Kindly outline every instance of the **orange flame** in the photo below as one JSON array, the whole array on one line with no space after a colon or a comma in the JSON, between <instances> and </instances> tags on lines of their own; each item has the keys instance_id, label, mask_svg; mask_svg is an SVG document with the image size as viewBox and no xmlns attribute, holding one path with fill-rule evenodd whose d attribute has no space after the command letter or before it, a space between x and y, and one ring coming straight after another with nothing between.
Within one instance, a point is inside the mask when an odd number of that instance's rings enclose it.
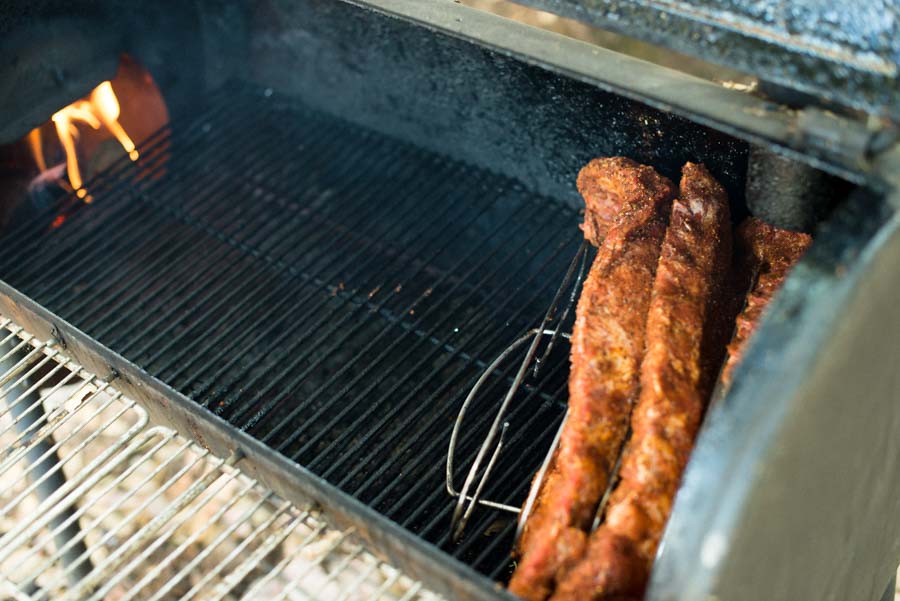
<instances>
[{"instance_id":1,"label":"orange flame","mask_svg":"<svg viewBox=\"0 0 900 601\"><path fill-rule=\"evenodd\" d=\"M96 108L97 115L102 123L117 139L132 161L136 161L140 157L133 142L118 122L120 108L118 100L109 81L104 81L92 91L90 99L91 105Z\"/></svg>"},{"instance_id":2,"label":"orange flame","mask_svg":"<svg viewBox=\"0 0 900 601\"><path fill-rule=\"evenodd\" d=\"M118 122L120 110L119 103L110 81L104 81L96 87L86 99L78 100L53 114L51 118L66 156L67 170L69 182L78 197L90 203L91 199L84 188L75 145L79 133L75 123L84 123L96 130L103 126L117 139L133 162L140 158L134 143ZM40 171L46 171L46 162L44 157L40 130L36 128L28 135L28 141Z\"/></svg>"}]
</instances>

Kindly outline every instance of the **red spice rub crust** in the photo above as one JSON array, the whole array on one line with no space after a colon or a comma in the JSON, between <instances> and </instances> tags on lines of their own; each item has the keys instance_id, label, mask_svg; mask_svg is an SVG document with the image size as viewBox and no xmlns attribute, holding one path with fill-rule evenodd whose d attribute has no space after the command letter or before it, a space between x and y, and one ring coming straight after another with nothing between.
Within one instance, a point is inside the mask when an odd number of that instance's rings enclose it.
<instances>
[{"instance_id":1,"label":"red spice rub crust","mask_svg":"<svg viewBox=\"0 0 900 601\"><path fill-rule=\"evenodd\" d=\"M519 544L520 560L508 588L528 601L543 601L553 590L558 572L566 572L571 561L582 554L586 536L626 432L633 401L636 396L651 291L674 189L671 182L651 169L624 158L599 159L591 163L591 186L584 186L587 207L584 230L587 240L602 243L584 284L577 308L571 346L571 370L569 380L569 417L563 431L554 467L548 474ZM607 216L611 206L621 207L606 233ZM583 185L588 175L578 178Z\"/></svg>"},{"instance_id":2,"label":"red spice rub crust","mask_svg":"<svg viewBox=\"0 0 900 601\"><path fill-rule=\"evenodd\" d=\"M721 385L726 389L731 383L735 367L740 363L748 341L755 330L768 304L782 285L791 269L805 252L813 240L808 234L781 229L752 217L743 222L736 232L737 252L741 258L740 270L745 282L754 282L746 294L744 307L736 320L733 338L728 346L728 357L721 375Z\"/></svg>"},{"instance_id":3,"label":"red spice rub crust","mask_svg":"<svg viewBox=\"0 0 900 601\"><path fill-rule=\"evenodd\" d=\"M670 181L660 176L652 167L642 165L623 157L595 158L582 168L578 175L576 185L585 202L584 222L581 226L586 239L598 248L602 245L609 229L613 226L620 211L625 203L641 199L648 203L656 202L655 197L673 188Z\"/></svg>"},{"instance_id":4,"label":"red spice rub crust","mask_svg":"<svg viewBox=\"0 0 900 601\"><path fill-rule=\"evenodd\" d=\"M646 328L646 352L640 368L641 393L631 417L632 437L627 444L619 481L608 504L604 523L590 538L585 556L560 582L553 601L641 599L655 553L700 424L713 377L703 355L703 340L709 325L709 316L724 293L724 283L731 257L730 215L725 191L701 165L687 163L683 169L679 200L675 200L655 277Z\"/></svg>"}]
</instances>

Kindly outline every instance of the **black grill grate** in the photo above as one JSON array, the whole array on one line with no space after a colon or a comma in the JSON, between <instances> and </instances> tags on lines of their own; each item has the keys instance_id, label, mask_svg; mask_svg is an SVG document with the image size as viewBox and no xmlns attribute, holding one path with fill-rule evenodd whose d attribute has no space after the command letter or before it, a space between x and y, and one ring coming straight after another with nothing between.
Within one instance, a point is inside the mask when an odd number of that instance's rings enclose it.
<instances>
[{"instance_id":1,"label":"black grill grate","mask_svg":"<svg viewBox=\"0 0 900 601\"><path fill-rule=\"evenodd\" d=\"M145 143L138 163L118 163L90 183L91 205L66 195L50 210L34 215L6 235L0 265L5 281L204 406L428 540L494 578L505 578L514 523L513 515L480 510L460 545L449 544L450 499L444 489L443 470L450 430L462 400L488 361L540 319L581 239L576 211L528 192L513 181L348 124L270 94L231 85L210 100L210 107L191 123L176 124ZM538 382L529 382L514 410L506 448L485 497L518 505L561 419L567 372L566 344L562 346ZM459 448L459 470L466 468L515 366L511 361L470 411L467 430Z\"/></svg>"}]
</instances>

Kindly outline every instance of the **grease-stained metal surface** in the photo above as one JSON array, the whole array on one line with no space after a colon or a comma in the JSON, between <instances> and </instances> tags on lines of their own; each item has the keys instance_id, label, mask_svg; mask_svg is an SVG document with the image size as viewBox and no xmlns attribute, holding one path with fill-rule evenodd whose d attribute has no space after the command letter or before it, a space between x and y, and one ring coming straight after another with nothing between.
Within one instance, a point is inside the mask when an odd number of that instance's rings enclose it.
<instances>
[{"instance_id":1,"label":"grease-stained metal surface","mask_svg":"<svg viewBox=\"0 0 900 601\"><path fill-rule=\"evenodd\" d=\"M7 231L3 255L30 249L31 292L42 303L193 398L200 415L228 420L232 434L245 431L284 461L315 471L316 482L330 482L348 498L392 521L388 528L446 555L428 568L449 575L452 556L496 580L507 572L514 520L488 513L474 519L469 539L455 545L449 540L450 500L444 488L443 469L450 419L485 363L544 312L558 277L582 240L576 211L526 190L521 184L332 118L273 92L234 83L208 99L210 106L190 121L176 122L141 146L139 161L118 163L87 184L94 201L84 205L67 196ZM520 474L535 470L541 458L528 450L552 437L561 408L568 364L564 350L548 359L546 376L523 392L517 412L522 424L507 441L511 453L497 464L499 479L484 491L519 505L529 486ZM505 365L470 414L476 424L507 375ZM214 444L196 415L182 425L202 447ZM473 429L461 441L461 462L474 452L479 433ZM9 263L0 268L4 282L26 285ZM374 531L377 522L366 515L350 525ZM325 503L332 512L340 503L335 496ZM284 476L281 485L292 486L297 478Z\"/></svg>"},{"instance_id":2,"label":"grease-stained metal surface","mask_svg":"<svg viewBox=\"0 0 900 601\"><path fill-rule=\"evenodd\" d=\"M565 200L580 209L582 202L573 183L581 166L595 156L622 155L653 166L669 177L676 178L686 160L703 162L727 188L732 199L742 199L747 147L743 142L668 112L560 74L558 70L525 62L494 46L507 46L516 40L532 42L563 62L588 61L610 75L623 67L585 43L573 49L559 37L447 1L362 2L361 7L345 2L271 0L257 21L257 30L250 43L254 82L303 99L304 103L388 135L511 176L537 192ZM727 90L693 78L666 79L634 68L627 74L656 89L681 89L681 97L697 94L696 83L704 84L702 100L706 105L718 103ZM729 111L743 117L747 108L729 105ZM445 27L459 27L459 31L448 36Z\"/></svg>"},{"instance_id":3,"label":"grease-stained metal surface","mask_svg":"<svg viewBox=\"0 0 900 601\"><path fill-rule=\"evenodd\" d=\"M846 106L897 117L900 113L898 66L900 62L900 4L893 0L835 3L816 0L676 0L522 0L526 4L646 41L757 76L762 79Z\"/></svg>"}]
</instances>

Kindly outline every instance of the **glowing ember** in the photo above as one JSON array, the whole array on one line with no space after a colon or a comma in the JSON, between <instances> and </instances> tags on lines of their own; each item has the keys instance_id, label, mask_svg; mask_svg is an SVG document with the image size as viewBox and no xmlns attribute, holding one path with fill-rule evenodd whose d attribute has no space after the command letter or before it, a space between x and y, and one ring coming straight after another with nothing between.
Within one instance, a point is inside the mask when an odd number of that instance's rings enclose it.
<instances>
[{"instance_id":1,"label":"glowing ember","mask_svg":"<svg viewBox=\"0 0 900 601\"><path fill-rule=\"evenodd\" d=\"M76 150L76 140L80 137L76 123L83 123L96 130L103 127L113 135L128 154L131 161L135 161L140 157L134 143L118 122L120 110L119 103L110 81L104 81L93 90L87 99L78 100L55 113L51 118L65 153L69 183L77 196L87 202L93 200L84 188ZM46 171L46 162L44 157L40 130L36 128L28 135L28 141L40 171Z\"/></svg>"}]
</instances>

